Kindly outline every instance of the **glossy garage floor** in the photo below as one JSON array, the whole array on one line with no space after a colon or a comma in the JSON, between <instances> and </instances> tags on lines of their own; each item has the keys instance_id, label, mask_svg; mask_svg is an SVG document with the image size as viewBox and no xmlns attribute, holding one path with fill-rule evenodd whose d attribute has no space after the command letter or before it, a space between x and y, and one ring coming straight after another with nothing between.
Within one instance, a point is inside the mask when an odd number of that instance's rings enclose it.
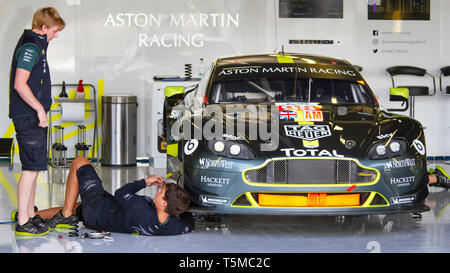
<instances>
[{"instance_id":1,"label":"glossy garage floor","mask_svg":"<svg viewBox=\"0 0 450 273\"><path fill-rule=\"evenodd\" d=\"M0 232L0 253L42 252L47 253L106 253L110 252L183 253L300 253L308 252L321 253L353 253L386 252L393 253L416 252L450 252L450 191L437 188L430 188L430 194L427 199L427 205L432 209L419 217L412 215L384 215L357 217L256 216L226 215L219 218L196 215L197 227L195 231L184 235L160 237L151 237L116 233L112 233L110 239L98 239L80 238L83 233L93 231L86 229L80 222L79 237L70 237L67 230L62 229L53 231L44 236L36 237L16 237L14 233L15 224L10 222L10 212L17 207L16 189L20 174L20 163L10 167L7 162L0 166ZM68 168L51 168L39 175L36 197L36 205L41 209L63 205L65 189L64 182L68 172ZM165 170L153 168L145 164L134 167L123 167L119 168L103 167L99 164L96 169L102 178L105 189L112 192L127 182L142 178L153 173L164 175ZM155 188L147 188L138 193L151 196L155 195ZM432 162L440 165L450 172L450 165L446 165L441 162Z\"/></svg>"}]
</instances>

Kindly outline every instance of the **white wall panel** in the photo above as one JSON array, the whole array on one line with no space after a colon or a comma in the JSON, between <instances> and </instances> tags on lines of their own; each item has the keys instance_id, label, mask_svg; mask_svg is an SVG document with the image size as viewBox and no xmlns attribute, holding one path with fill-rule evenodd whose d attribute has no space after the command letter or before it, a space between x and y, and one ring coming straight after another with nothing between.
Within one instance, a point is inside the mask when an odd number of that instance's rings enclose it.
<instances>
[{"instance_id":1,"label":"white wall panel","mask_svg":"<svg viewBox=\"0 0 450 273\"><path fill-rule=\"evenodd\" d=\"M142 102L138 108L138 156L145 156L145 91L145 80L156 75L167 74L184 76L184 63L194 64L194 77L197 72L195 65L201 57L209 63L219 56L250 53L271 52L284 46L285 52L302 52L344 58L364 68L363 74L385 108L393 106L388 100L388 93L391 81L385 69L393 65L411 65L425 68L434 75L438 77L440 67L450 65L449 34L450 21L445 11L450 10L450 1L440 0L431 0L431 19L427 21L368 20L367 6L370 0L344 0L344 15L342 19L310 19L278 18L278 0L179 0L175 1L139 0L122 1L118 0L78 0L50 1L0 0L0 81L5 99L0 110L0 133L5 133L10 123L7 114L8 77L13 49L24 28L29 28L34 11L41 7L50 5L57 8L67 23L66 29L60 33L60 37L50 43L49 60L53 83L76 82L81 79L96 86L99 79L105 79L105 93L130 93L138 96L138 100ZM439 92L433 97L420 97L416 99L416 118L425 125L429 156L450 156L450 143L447 136L450 131L450 97L444 97ZM174 41L170 39L164 40L166 46L154 42L148 47L138 40L144 36L158 38L179 36L190 37L201 34L204 38L202 46L188 45L175 46ZM334 40L333 45L307 45L289 44L289 39ZM171 22L171 15L178 19L183 16L184 24ZM227 14L237 22L232 21L227 25ZM373 30L378 30L379 36L373 36Z\"/></svg>"}]
</instances>

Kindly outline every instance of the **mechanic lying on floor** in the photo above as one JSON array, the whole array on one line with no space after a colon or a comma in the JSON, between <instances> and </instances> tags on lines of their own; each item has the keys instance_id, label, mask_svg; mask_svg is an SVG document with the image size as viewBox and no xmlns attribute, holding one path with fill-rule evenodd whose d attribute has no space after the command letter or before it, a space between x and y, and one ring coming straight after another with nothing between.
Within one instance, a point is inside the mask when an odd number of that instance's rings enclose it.
<instances>
[{"instance_id":1,"label":"mechanic lying on floor","mask_svg":"<svg viewBox=\"0 0 450 273\"><path fill-rule=\"evenodd\" d=\"M64 208L53 208L35 212L43 218L42 225L47 225L49 230L56 227L67 227L76 224L80 219L87 228L104 231L127 233L136 233L144 235L171 235L187 233L193 230L195 224L191 214L186 211L189 205L188 194L175 184L165 182L161 176L154 175L125 185L115 191L114 196L103 189L101 181L94 168L86 158L79 157L72 162L67 181ZM153 199L149 197L134 194L147 186L160 186ZM75 203L80 193L81 202Z\"/></svg>"},{"instance_id":2,"label":"mechanic lying on floor","mask_svg":"<svg viewBox=\"0 0 450 273\"><path fill-rule=\"evenodd\" d=\"M450 189L450 177L441 166L436 166L434 169L430 168L428 172L428 185L438 187L442 187L446 189Z\"/></svg>"}]
</instances>

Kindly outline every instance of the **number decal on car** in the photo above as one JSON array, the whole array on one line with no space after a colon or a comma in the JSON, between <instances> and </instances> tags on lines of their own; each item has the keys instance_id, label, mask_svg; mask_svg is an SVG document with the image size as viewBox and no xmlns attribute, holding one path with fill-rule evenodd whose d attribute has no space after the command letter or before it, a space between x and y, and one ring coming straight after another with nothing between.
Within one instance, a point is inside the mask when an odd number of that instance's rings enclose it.
<instances>
[{"instance_id":1,"label":"number decal on car","mask_svg":"<svg viewBox=\"0 0 450 273\"><path fill-rule=\"evenodd\" d=\"M198 140L194 139L190 139L192 140L187 141L184 147L184 153L187 155L189 155L193 153L197 148L199 143Z\"/></svg>"}]
</instances>

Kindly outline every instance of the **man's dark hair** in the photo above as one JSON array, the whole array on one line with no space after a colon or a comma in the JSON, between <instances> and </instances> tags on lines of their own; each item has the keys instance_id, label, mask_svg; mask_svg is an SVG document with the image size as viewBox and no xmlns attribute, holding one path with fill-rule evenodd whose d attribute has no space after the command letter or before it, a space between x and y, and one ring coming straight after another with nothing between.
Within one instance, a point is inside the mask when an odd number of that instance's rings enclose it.
<instances>
[{"instance_id":1,"label":"man's dark hair","mask_svg":"<svg viewBox=\"0 0 450 273\"><path fill-rule=\"evenodd\" d=\"M190 204L189 197L188 193L183 189L177 185L173 183L171 183L164 185L166 186L166 190L165 194L164 199L167 203L166 211L169 215L173 216L177 216L181 214L187 210Z\"/></svg>"}]
</instances>

